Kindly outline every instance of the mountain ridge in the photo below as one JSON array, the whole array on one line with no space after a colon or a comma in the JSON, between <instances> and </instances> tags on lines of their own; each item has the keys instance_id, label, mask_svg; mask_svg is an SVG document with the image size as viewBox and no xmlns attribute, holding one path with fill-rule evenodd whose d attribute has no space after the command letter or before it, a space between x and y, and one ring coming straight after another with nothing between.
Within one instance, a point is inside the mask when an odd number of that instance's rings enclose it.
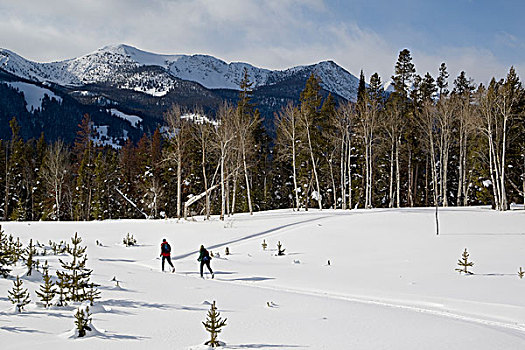
<instances>
[{"instance_id":1,"label":"mountain ridge","mask_svg":"<svg viewBox=\"0 0 525 350\"><path fill-rule=\"evenodd\" d=\"M245 62L227 62L213 56L201 54L188 55L180 54L159 54L142 50L129 45L121 44L105 46L93 52L77 57L55 62L41 63L28 60L8 49L0 49L0 68L16 76L41 83L52 83L64 86L76 87L89 84L108 84L120 88L126 88L147 93L154 96L163 96L176 86L176 79L196 82L209 89L227 89L238 90L246 67L254 88L275 84L293 75L304 75L317 74L321 80L321 87L350 101L355 101L359 79L331 60L323 61L310 65L292 67L284 70L273 70L257 67ZM159 67L152 76L143 67Z\"/></svg>"}]
</instances>

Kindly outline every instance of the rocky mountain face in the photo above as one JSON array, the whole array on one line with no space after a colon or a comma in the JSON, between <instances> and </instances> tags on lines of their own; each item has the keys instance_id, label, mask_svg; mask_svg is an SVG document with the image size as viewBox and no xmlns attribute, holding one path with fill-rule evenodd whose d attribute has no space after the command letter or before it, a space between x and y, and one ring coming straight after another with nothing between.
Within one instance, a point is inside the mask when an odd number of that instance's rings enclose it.
<instances>
[{"instance_id":1,"label":"rocky mountain face","mask_svg":"<svg viewBox=\"0 0 525 350\"><path fill-rule=\"evenodd\" d=\"M127 45L106 46L88 55L62 61L46 63L32 62L8 50L0 49L0 86L4 91L4 105L0 105L0 136L4 137L9 131L7 122L13 115L29 120L34 130L27 130L27 125L21 124L26 136L39 136L32 133L51 127L42 124L53 122L44 118L37 119L36 114L46 114L45 109L53 105L53 116L63 123L76 123L83 113L97 111L99 123L114 124L115 113L107 112L111 109L141 117L142 122L134 125L121 118L119 123L125 121L123 130L112 130L113 134L121 136L121 141L115 140L115 144L122 143L126 138L153 130L162 119L163 114L172 104L177 103L192 109L197 107L213 115L220 103L225 99L235 103L237 98L239 84L246 68L253 85L254 92L253 97L266 121L266 125L271 131L274 112L290 101L297 103L307 78L313 73L320 77L324 95L330 93L335 96L337 101L356 99L358 79L350 73L332 61L326 61L307 66L299 66L284 70L269 70L238 62L227 63L214 57L205 55L165 55L146 52ZM32 91L39 91L48 97L45 104L38 105L33 98L30 110L28 98ZM15 94L19 99L25 110L15 108ZM57 135L69 141L75 135ZM43 89L49 89L47 95ZM69 108L60 108L67 104Z\"/></svg>"}]
</instances>

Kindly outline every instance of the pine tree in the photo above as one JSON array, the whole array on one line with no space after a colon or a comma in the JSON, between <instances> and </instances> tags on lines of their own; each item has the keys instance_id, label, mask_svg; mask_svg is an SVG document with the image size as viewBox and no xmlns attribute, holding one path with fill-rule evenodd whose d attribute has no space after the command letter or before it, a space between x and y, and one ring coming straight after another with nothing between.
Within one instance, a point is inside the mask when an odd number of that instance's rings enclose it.
<instances>
[{"instance_id":1,"label":"pine tree","mask_svg":"<svg viewBox=\"0 0 525 350\"><path fill-rule=\"evenodd\" d=\"M226 247L225 250L225 255L230 255L230 252L228 247Z\"/></svg>"},{"instance_id":2,"label":"pine tree","mask_svg":"<svg viewBox=\"0 0 525 350\"><path fill-rule=\"evenodd\" d=\"M75 236L71 238L72 246L68 252L72 257L72 261L68 263L59 258L59 260L64 271L56 271L59 278L67 288L68 293L67 296L67 300L76 301L82 301L87 300L87 290L85 289L89 287L89 281L92 270L86 268L87 256L85 253L87 247L81 247L80 244L83 240L75 232Z\"/></svg>"},{"instance_id":3,"label":"pine tree","mask_svg":"<svg viewBox=\"0 0 525 350\"><path fill-rule=\"evenodd\" d=\"M33 267L35 267L36 263L33 259L33 257L36 253L36 249L33 245L32 240L31 238L30 241L29 245L26 250L27 257L26 259L26 263L27 271L26 275L29 276L31 275Z\"/></svg>"},{"instance_id":4,"label":"pine tree","mask_svg":"<svg viewBox=\"0 0 525 350\"><path fill-rule=\"evenodd\" d=\"M461 267L459 268L454 269L459 272L461 274L462 272L466 274L473 274L472 272L468 271L468 267L472 267L474 264L472 261L468 262L469 254L466 248L462 254L462 258L458 260L458 261L457 265Z\"/></svg>"},{"instance_id":5,"label":"pine tree","mask_svg":"<svg viewBox=\"0 0 525 350\"><path fill-rule=\"evenodd\" d=\"M123 242L126 247L127 245L127 247L136 245L137 243L136 239L135 239L132 234L131 237L129 233L127 233L127 236L123 238Z\"/></svg>"},{"instance_id":6,"label":"pine tree","mask_svg":"<svg viewBox=\"0 0 525 350\"><path fill-rule=\"evenodd\" d=\"M38 296L47 309L51 304L52 299L56 296L56 287L54 283L49 275L47 260L43 266L43 284L40 285L40 291L36 291L37 296Z\"/></svg>"},{"instance_id":7,"label":"pine tree","mask_svg":"<svg viewBox=\"0 0 525 350\"><path fill-rule=\"evenodd\" d=\"M412 82L414 77L415 71L415 67L412 62L412 58L409 50L404 48L399 54L397 62L395 66L395 72L392 78L394 84L395 92L405 99L408 97Z\"/></svg>"},{"instance_id":8,"label":"pine tree","mask_svg":"<svg viewBox=\"0 0 525 350\"><path fill-rule=\"evenodd\" d=\"M357 102L358 104L363 103L367 89L366 90L366 85L364 73L362 69L361 68L357 94Z\"/></svg>"},{"instance_id":9,"label":"pine tree","mask_svg":"<svg viewBox=\"0 0 525 350\"><path fill-rule=\"evenodd\" d=\"M13 242L10 247L13 264L24 258L23 254L24 252L23 245L20 241L19 237L17 237L16 242Z\"/></svg>"},{"instance_id":10,"label":"pine tree","mask_svg":"<svg viewBox=\"0 0 525 350\"><path fill-rule=\"evenodd\" d=\"M12 290L8 291L8 298L12 303L16 305L17 312L22 312L25 306L30 303L29 294L28 290L23 288L23 281L17 276L16 280L12 282L14 285Z\"/></svg>"},{"instance_id":11,"label":"pine tree","mask_svg":"<svg viewBox=\"0 0 525 350\"><path fill-rule=\"evenodd\" d=\"M79 337L83 337L86 335L86 331L92 331L92 328L90 327L91 321L92 323L91 314L88 306L86 306L85 311L80 307L75 314L75 324L77 328L78 336Z\"/></svg>"},{"instance_id":12,"label":"pine tree","mask_svg":"<svg viewBox=\"0 0 525 350\"><path fill-rule=\"evenodd\" d=\"M66 306L67 304L68 296L68 286L67 275L63 274L59 274L57 270L58 280L56 284L58 288L57 295L58 295L57 306Z\"/></svg>"},{"instance_id":13,"label":"pine tree","mask_svg":"<svg viewBox=\"0 0 525 350\"><path fill-rule=\"evenodd\" d=\"M210 333L210 337L211 337L209 341L205 342L205 345L208 345L212 347L217 347L221 345L217 338L219 333L223 330L220 329L226 325L226 319L221 319L220 314L217 310L215 305L215 301L213 301L212 305L211 305L207 315L206 322L202 322L206 330Z\"/></svg>"},{"instance_id":14,"label":"pine tree","mask_svg":"<svg viewBox=\"0 0 525 350\"><path fill-rule=\"evenodd\" d=\"M11 261L11 254L9 248L9 244L7 236L1 228L1 225L0 227L0 275L1 275L5 278L7 278L10 272L9 266Z\"/></svg>"},{"instance_id":15,"label":"pine tree","mask_svg":"<svg viewBox=\"0 0 525 350\"><path fill-rule=\"evenodd\" d=\"M459 75L454 81L454 86L453 93L462 96L466 96L470 97L474 89L474 87L472 83L472 79L466 77L466 75L465 71L461 71Z\"/></svg>"},{"instance_id":16,"label":"pine tree","mask_svg":"<svg viewBox=\"0 0 525 350\"><path fill-rule=\"evenodd\" d=\"M518 272L518 276L520 277L521 280L525 275L525 271L522 270L522 268L521 266Z\"/></svg>"},{"instance_id":17,"label":"pine tree","mask_svg":"<svg viewBox=\"0 0 525 350\"><path fill-rule=\"evenodd\" d=\"M278 241L277 246L278 250L278 254L276 255L280 256L284 255L284 253L285 249L282 249L282 245L280 241Z\"/></svg>"},{"instance_id":18,"label":"pine tree","mask_svg":"<svg viewBox=\"0 0 525 350\"><path fill-rule=\"evenodd\" d=\"M445 97L448 95L449 91L447 90L448 84L447 80L449 76L446 65L443 61L440 66L439 71L439 75L436 81L436 86L437 84L439 94L439 98Z\"/></svg>"},{"instance_id":19,"label":"pine tree","mask_svg":"<svg viewBox=\"0 0 525 350\"><path fill-rule=\"evenodd\" d=\"M266 250L267 246L267 244L264 239L262 245L261 243L263 250Z\"/></svg>"},{"instance_id":20,"label":"pine tree","mask_svg":"<svg viewBox=\"0 0 525 350\"><path fill-rule=\"evenodd\" d=\"M89 289L87 290L86 297L90 302L90 305L93 306L95 301L101 298L100 296L101 292L96 288L100 285L98 285L94 283L90 283L89 285ZM117 282L117 287L118 285L118 280Z\"/></svg>"}]
</instances>

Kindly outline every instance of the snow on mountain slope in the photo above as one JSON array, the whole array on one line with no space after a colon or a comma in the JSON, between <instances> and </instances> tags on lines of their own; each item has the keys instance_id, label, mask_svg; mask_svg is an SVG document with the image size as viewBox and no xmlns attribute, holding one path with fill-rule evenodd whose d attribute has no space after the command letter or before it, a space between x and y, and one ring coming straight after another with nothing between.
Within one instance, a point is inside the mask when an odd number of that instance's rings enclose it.
<instances>
[{"instance_id":1,"label":"snow on mountain slope","mask_svg":"<svg viewBox=\"0 0 525 350\"><path fill-rule=\"evenodd\" d=\"M156 96L163 96L171 89L176 88L176 78L196 82L210 89L238 89L246 67L254 88L279 82L293 75L308 77L313 72L322 79L322 87L347 99L355 100L358 79L350 73L330 60L313 65L296 67L281 71L258 68L246 63L238 62L227 63L214 57L206 55L167 55L148 52L126 45L111 45L80 57L58 62L40 63L29 61L8 50L0 49L0 68L20 77L35 81L43 82L47 81L67 86L78 86L95 83L109 84L122 88L137 90Z\"/></svg>"},{"instance_id":2,"label":"snow on mountain slope","mask_svg":"<svg viewBox=\"0 0 525 350\"><path fill-rule=\"evenodd\" d=\"M126 114L118 110L118 109L113 108L109 110L111 114L119 118L129 121L132 126L136 128L137 128L140 122L142 122L142 118L138 116Z\"/></svg>"},{"instance_id":3,"label":"snow on mountain slope","mask_svg":"<svg viewBox=\"0 0 525 350\"><path fill-rule=\"evenodd\" d=\"M21 82L8 82L7 85L11 86L24 94L24 97L27 104L26 109L30 112L37 109L42 107L42 100L46 94L50 99L55 99L59 102L61 102L62 98L54 94L51 90L40 87L32 84Z\"/></svg>"}]
</instances>

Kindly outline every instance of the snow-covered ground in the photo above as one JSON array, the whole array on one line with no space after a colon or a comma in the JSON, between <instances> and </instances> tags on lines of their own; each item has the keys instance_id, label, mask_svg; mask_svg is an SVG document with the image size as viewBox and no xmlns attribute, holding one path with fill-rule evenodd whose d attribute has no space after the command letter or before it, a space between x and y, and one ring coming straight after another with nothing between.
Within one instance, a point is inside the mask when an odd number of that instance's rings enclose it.
<instances>
[{"instance_id":1,"label":"snow-covered ground","mask_svg":"<svg viewBox=\"0 0 525 350\"><path fill-rule=\"evenodd\" d=\"M205 223L200 217L194 222L170 220L149 221L125 220L97 222L52 222L6 223L1 226L5 231L21 238L26 245L30 237L41 242L67 240L77 231L88 247L89 267L94 270L92 279L101 285L102 297L94 307L93 324L99 333L83 339L70 339L70 331L74 326L74 306L46 310L31 303L25 312L16 315L6 296L13 280L0 279L0 348L85 349L201 349L208 336L202 325L210 303L215 300L222 317L227 317L227 325L218 337L231 349L525 349L525 280L517 277L519 266L525 267L525 211L517 210L501 213L484 208L453 208L440 210L441 235L435 236L434 209L407 209L293 212L288 210L236 215L221 223L216 217ZM197 251L201 243L220 256L211 260L216 279L201 279L198 272ZM160 272L159 247L162 238L167 238L172 246L172 256L177 270L175 274ZM474 264L472 276L460 275L453 270L466 247ZM34 302L39 282L33 277L23 277ZM135 236L139 246L124 248L122 238L129 232ZM286 256L275 256L278 240L284 245ZM53 273L58 266L58 257L48 257ZM22 274L25 270L19 266L11 274ZM114 276L121 282L118 289L111 280ZM269 244L265 252L261 246L263 239ZM232 255L223 254L227 246Z\"/></svg>"}]
</instances>

